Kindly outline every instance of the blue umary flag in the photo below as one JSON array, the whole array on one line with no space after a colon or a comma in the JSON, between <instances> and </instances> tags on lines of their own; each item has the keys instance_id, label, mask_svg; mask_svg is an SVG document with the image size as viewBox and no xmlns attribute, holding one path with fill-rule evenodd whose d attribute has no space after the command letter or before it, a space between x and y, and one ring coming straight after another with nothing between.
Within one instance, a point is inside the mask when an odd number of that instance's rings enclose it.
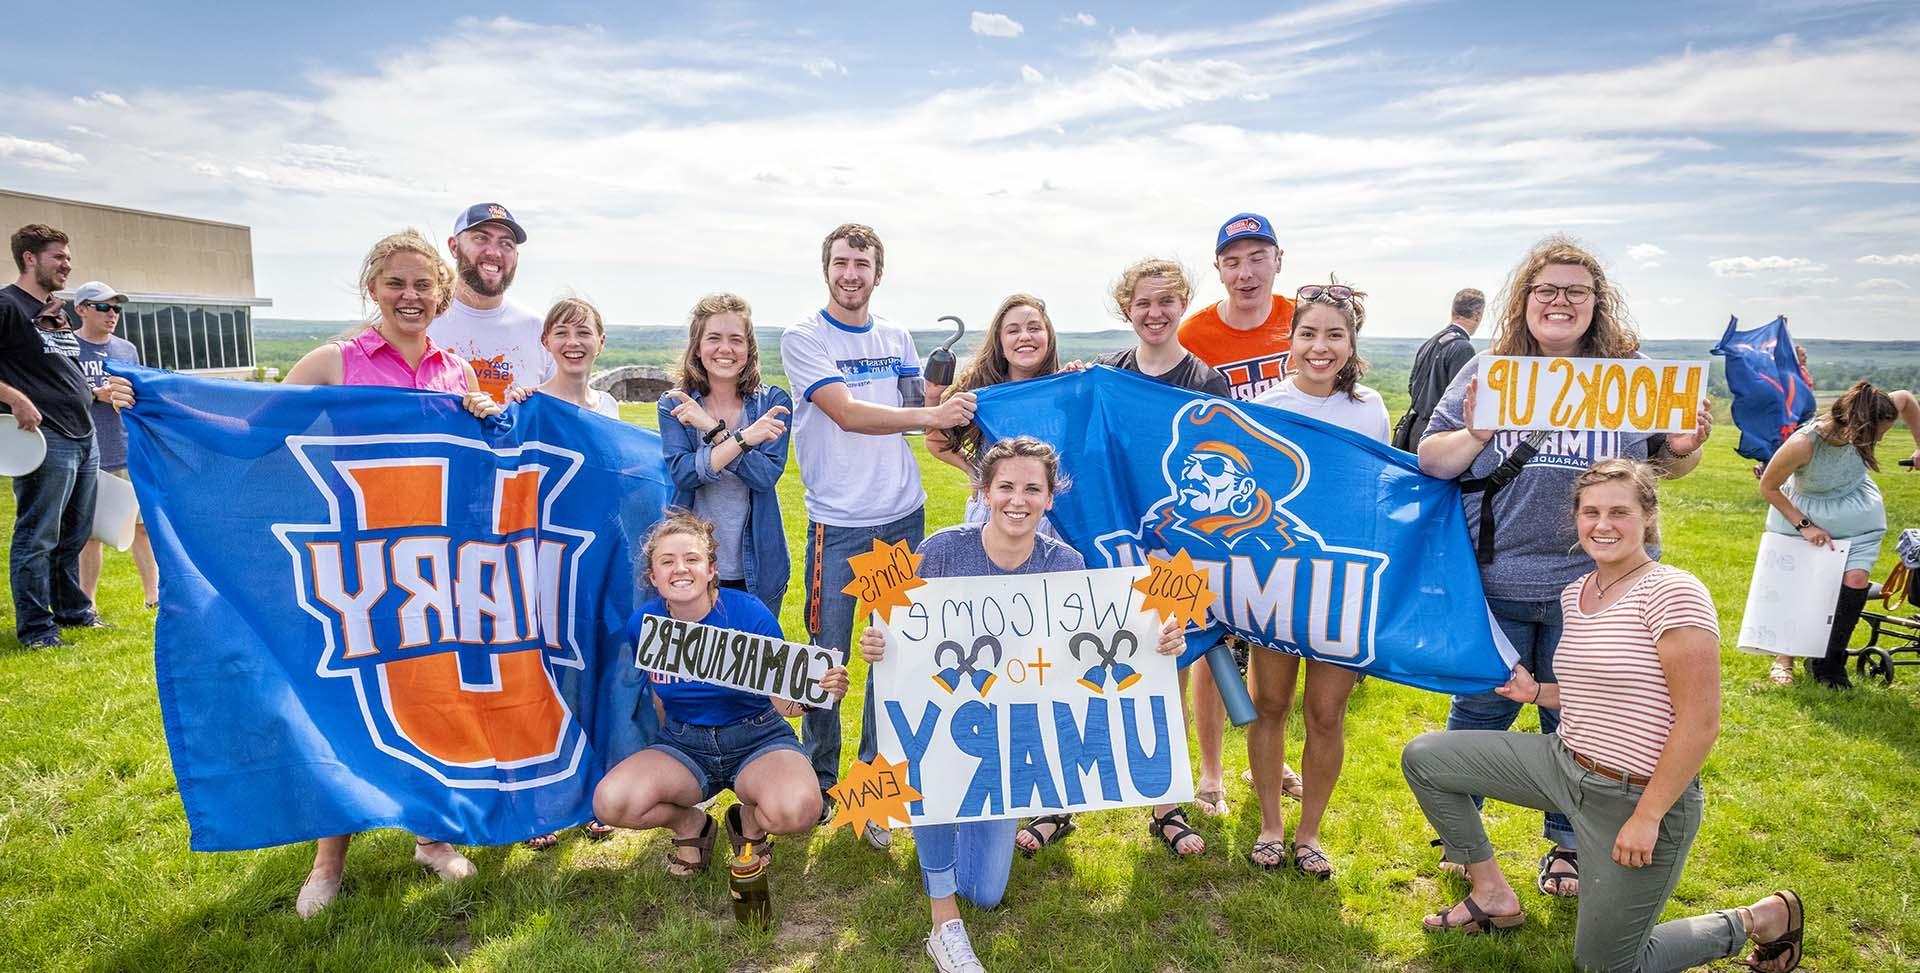
<instances>
[{"instance_id":1,"label":"blue umary flag","mask_svg":"<svg viewBox=\"0 0 1920 973\"><path fill-rule=\"evenodd\" d=\"M154 370L115 367L134 382L138 404L126 413L131 473L163 579L154 658L164 726L195 850L258 848L387 825L466 844L505 844L587 820L593 787L608 766L639 747L652 728L652 700L624 648L624 625L635 603L633 558L639 538L658 518L669 492L657 435L538 394L483 424L449 394L366 387L297 388L197 379Z\"/></svg>"},{"instance_id":2,"label":"blue umary flag","mask_svg":"<svg viewBox=\"0 0 1920 973\"><path fill-rule=\"evenodd\" d=\"M1183 390L1131 373L1100 367L980 390L977 420L988 441L1029 434L1060 448L1070 487L1056 495L1051 519L1062 536L1082 553L1090 567L1132 565L1183 550L1208 573L1215 599L1205 629L1188 633L1188 663L1229 631L1271 649L1347 665L1393 681L1446 693L1482 692L1507 681L1510 666L1495 643L1457 485L1420 474L1413 456L1341 428L1290 412Z\"/></svg>"},{"instance_id":3,"label":"blue umary flag","mask_svg":"<svg viewBox=\"0 0 1920 973\"><path fill-rule=\"evenodd\" d=\"M1711 352L1725 358L1725 373L1732 396L1731 415L1740 432L1737 454L1761 463L1767 462L1795 428L1813 417L1816 410L1814 394L1799 366L1784 315L1759 328L1739 331L1737 317L1730 318L1726 332Z\"/></svg>"}]
</instances>

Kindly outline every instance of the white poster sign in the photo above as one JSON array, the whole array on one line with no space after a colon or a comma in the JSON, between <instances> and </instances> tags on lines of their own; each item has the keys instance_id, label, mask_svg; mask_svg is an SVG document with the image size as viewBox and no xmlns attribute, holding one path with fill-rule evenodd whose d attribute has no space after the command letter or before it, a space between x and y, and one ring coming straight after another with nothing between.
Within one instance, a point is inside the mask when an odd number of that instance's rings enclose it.
<instances>
[{"instance_id":1,"label":"white poster sign","mask_svg":"<svg viewBox=\"0 0 1920 973\"><path fill-rule=\"evenodd\" d=\"M1155 652L1161 622L1156 614L1139 609L1143 596L1131 584L1147 574L1145 566L1044 574L932 579L911 591L911 604L893 609L884 627L888 644L885 660L872 667L880 752L891 760L908 762L908 781L923 797L909 805L912 824L931 824L1179 802L1191 799L1193 788L1175 658Z\"/></svg>"},{"instance_id":2,"label":"white poster sign","mask_svg":"<svg viewBox=\"0 0 1920 973\"><path fill-rule=\"evenodd\" d=\"M1525 430L1591 430L1642 433L1693 432L1696 422L1696 409L1706 389L1707 363L1689 361L1544 357L1488 356L1481 359L1473 420L1475 428Z\"/></svg>"},{"instance_id":3,"label":"white poster sign","mask_svg":"<svg viewBox=\"0 0 1920 973\"><path fill-rule=\"evenodd\" d=\"M1738 648L1762 654L1817 658L1825 655L1850 541L1835 538L1832 548L1812 545L1797 536L1768 532L1762 534L1738 639Z\"/></svg>"}]
</instances>

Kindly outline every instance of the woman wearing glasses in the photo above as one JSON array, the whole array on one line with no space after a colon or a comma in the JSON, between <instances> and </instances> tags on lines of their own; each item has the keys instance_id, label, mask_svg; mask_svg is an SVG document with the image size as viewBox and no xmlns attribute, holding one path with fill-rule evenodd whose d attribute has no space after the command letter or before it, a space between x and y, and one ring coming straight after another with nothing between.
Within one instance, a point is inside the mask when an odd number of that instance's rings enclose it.
<instances>
[{"instance_id":1,"label":"woman wearing glasses","mask_svg":"<svg viewBox=\"0 0 1920 973\"><path fill-rule=\"evenodd\" d=\"M1562 631L1561 589L1593 568L1566 516L1577 477L1601 460L1617 458L1651 461L1667 479L1684 475L1696 467L1712 421L1703 397L1693 433L1648 435L1622 432L1536 433L1475 428L1472 421L1480 358L1486 355L1603 358L1639 358L1639 340L1620 295L1595 256L1569 238L1555 234L1536 245L1518 265L1505 287L1490 349L1461 371L1437 407L1418 452L1421 469L1431 476L1462 479L1466 520L1478 544L1483 587L1492 613L1519 656L1519 662L1545 683L1553 680L1553 655ZM1547 811L1543 835L1555 844L1540 861L1536 885L1543 894L1570 898L1578 894L1578 843L1568 817ZM1512 725L1524 704L1491 692L1454 697L1447 729L1506 730ZM1539 708L1541 733L1555 733L1560 721L1556 710Z\"/></svg>"},{"instance_id":2,"label":"woman wearing glasses","mask_svg":"<svg viewBox=\"0 0 1920 973\"><path fill-rule=\"evenodd\" d=\"M1388 416L1380 394L1358 383L1368 364L1357 352L1358 334L1365 320L1364 293L1334 282L1300 287L1291 324L1291 375L1252 400L1330 423L1385 444L1389 435ZM1285 843L1283 809L1278 802L1262 802L1262 828L1248 856L1253 864L1269 870L1283 867L1291 856L1294 870L1323 881L1332 877L1333 866L1320 848L1320 826L1344 760L1344 722L1348 700L1357 681L1355 670L1320 660L1307 660L1303 708L1305 729L1303 809L1292 845ZM1249 756L1277 764L1285 751L1285 731L1300 667L1299 656L1257 649L1250 656L1251 683L1257 716L1249 731Z\"/></svg>"}]
</instances>

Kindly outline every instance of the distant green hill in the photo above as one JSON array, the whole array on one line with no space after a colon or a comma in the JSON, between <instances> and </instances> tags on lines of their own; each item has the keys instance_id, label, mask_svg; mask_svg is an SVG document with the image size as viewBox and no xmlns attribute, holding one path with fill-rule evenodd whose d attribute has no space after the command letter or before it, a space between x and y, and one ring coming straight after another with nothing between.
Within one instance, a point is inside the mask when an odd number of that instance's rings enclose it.
<instances>
[{"instance_id":1,"label":"distant green hill","mask_svg":"<svg viewBox=\"0 0 1920 973\"><path fill-rule=\"evenodd\" d=\"M1835 392L1862 378L1886 388L1920 388L1920 341L1801 341L1807 347L1816 388ZM256 363L285 372L308 349L356 325L350 321L258 319L255 323ZM602 368L634 363L669 367L679 360L686 333L681 326L617 326L610 329L607 348L599 360ZM1362 354L1372 363L1367 383L1384 390L1403 389L1412 358L1424 338L1362 338ZM1712 361L1710 384L1715 395L1727 396L1721 361L1708 353L1715 341L1703 339L1646 341L1643 351L1653 358ZM1133 339L1130 330L1114 329L1108 331L1063 333L1059 337L1063 360L1085 359L1129 345ZM756 329L765 373L784 376L779 357L780 327ZM951 331L914 331L915 342L923 355L945 341ZM979 343L979 332L972 332L955 347L963 362Z\"/></svg>"}]
</instances>

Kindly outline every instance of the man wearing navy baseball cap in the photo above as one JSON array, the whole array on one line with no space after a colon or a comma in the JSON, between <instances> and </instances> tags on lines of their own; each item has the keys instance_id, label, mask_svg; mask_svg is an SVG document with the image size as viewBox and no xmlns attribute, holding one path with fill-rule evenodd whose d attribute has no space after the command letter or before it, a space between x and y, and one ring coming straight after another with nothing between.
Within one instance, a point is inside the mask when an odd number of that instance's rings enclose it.
<instances>
[{"instance_id":1,"label":"man wearing navy baseball cap","mask_svg":"<svg viewBox=\"0 0 1920 973\"><path fill-rule=\"evenodd\" d=\"M1271 222L1258 213L1243 212L1226 219L1217 232L1214 265L1227 297L1191 315L1179 327L1180 345L1227 377L1232 399L1249 400L1284 379L1290 347L1293 300L1273 293L1283 256ZM1201 772L1196 787L1196 805L1205 813L1224 816L1229 810L1225 798L1223 754L1226 714L1210 669L1196 665L1191 687L1195 725L1201 753ZM1297 774L1284 764L1283 753L1268 753L1250 733L1248 749L1265 815L1278 816L1282 789L1298 797L1304 792Z\"/></svg>"},{"instance_id":2,"label":"man wearing navy baseball cap","mask_svg":"<svg viewBox=\"0 0 1920 973\"><path fill-rule=\"evenodd\" d=\"M512 386L532 389L553 375L553 360L539 341L543 318L505 298L516 273L519 247L527 241L526 232L502 204L477 202L457 215L448 244L458 270L454 297L447 310L431 325L430 338L471 363L483 389L504 404Z\"/></svg>"}]
</instances>

